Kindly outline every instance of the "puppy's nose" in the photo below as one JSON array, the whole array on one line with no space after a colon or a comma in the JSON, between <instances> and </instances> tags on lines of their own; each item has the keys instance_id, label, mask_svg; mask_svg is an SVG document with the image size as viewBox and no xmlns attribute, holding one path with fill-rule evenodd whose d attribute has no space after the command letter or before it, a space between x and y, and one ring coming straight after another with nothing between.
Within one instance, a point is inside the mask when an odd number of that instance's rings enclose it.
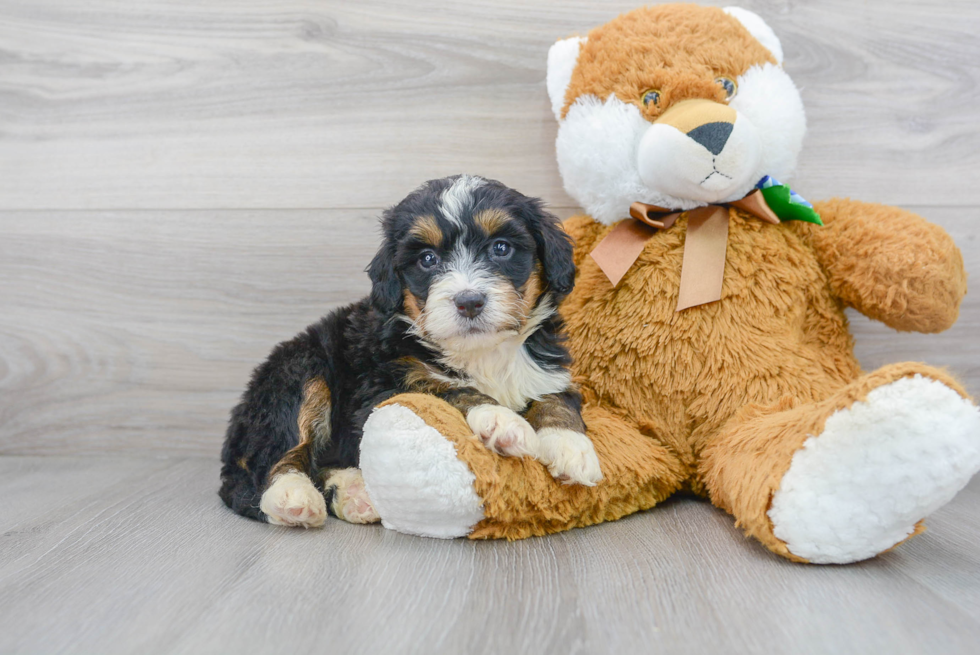
<instances>
[{"instance_id":1,"label":"puppy's nose","mask_svg":"<svg viewBox=\"0 0 980 655\"><path fill-rule=\"evenodd\" d=\"M694 129L687 133L690 138L704 147L716 156L722 151L733 130L734 124L726 122L712 122L702 125Z\"/></svg>"},{"instance_id":2,"label":"puppy's nose","mask_svg":"<svg viewBox=\"0 0 980 655\"><path fill-rule=\"evenodd\" d=\"M471 319L479 315L482 311L485 305L487 298L485 294L471 290L467 290L456 295L453 300L460 315L464 316Z\"/></svg>"}]
</instances>

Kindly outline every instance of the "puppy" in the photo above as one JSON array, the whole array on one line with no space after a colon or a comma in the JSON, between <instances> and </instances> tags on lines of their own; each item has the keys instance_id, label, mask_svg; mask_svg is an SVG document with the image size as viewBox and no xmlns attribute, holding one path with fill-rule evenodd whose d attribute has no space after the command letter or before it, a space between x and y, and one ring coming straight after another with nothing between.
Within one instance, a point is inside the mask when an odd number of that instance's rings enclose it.
<instances>
[{"instance_id":1,"label":"puppy","mask_svg":"<svg viewBox=\"0 0 980 655\"><path fill-rule=\"evenodd\" d=\"M288 342L281 343L255 371L239 405L233 409L223 450L221 499L238 514L280 525L312 527L323 525L327 513L356 524L378 521L357 466L362 427L374 406L401 392L422 392L437 395L462 411L474 432L489 449L506 456L531 456L546 464L556 480L592 486L601 478L599 463L580 414L581 400L567 369L571 358L563 345L557 305L575 283L571 242L555 217L543 211L541 202L490 180L462 175L428 182L383 215L383 244L367 270L373 285L370 297L332 312Z\"/></svg>"}]
</instances>

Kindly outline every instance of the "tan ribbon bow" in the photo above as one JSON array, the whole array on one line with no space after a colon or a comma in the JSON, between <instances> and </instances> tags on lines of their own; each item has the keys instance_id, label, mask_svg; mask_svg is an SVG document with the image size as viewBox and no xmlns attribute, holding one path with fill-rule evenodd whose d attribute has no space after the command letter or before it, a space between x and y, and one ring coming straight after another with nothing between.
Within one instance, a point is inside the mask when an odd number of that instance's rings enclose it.
<instances>
[{"instance_id":1,"label":"tan ribbon bow","mask_svg":"<svg viewBox=\"0 0 980 655\"><path fill-rule=\"evenodd\" d=\"M771 224L779 224L780 220L766 202L760 190L756 189L740 200L722 204L709 205L682 212L634 201L630 208L630 215L637 220L620 222L597 246L590 255L615 287L638 258L648 240L660 229L669 229L679 217L686 215L688 220L678 300L676 311L720 300L726 257L730 207L735 207Z\"/></svg>"}]
</instances>

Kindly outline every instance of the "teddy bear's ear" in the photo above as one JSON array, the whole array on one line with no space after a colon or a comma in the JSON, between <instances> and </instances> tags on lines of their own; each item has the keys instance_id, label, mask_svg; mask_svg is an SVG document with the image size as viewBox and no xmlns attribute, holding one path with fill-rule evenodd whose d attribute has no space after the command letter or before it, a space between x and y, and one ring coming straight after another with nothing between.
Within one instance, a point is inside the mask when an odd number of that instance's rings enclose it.
<instances>
[{"instance_id":1,"label":"teddy bear's ear","mask_svg":"<svg viewBox=\"0 0 980 655\"><path fill-rule=\"evenodd\" d=\"M773 31L760 16L748 10L738 7L732 6L722 9L728 14L735 18L766 48L772 53L780 66L783 62L783 51L779 40Z\"/></svg>"},{"instance_id":2,"label":"teddy bear's ear","mask_svg":"<svg viewBox=\"0 0 980 655\"><path fill-rule=\"evenodd\" d=\"M578 58L581 45L586 41L586 37L571 37L557 42L549 49L547 65L547 88L549 96L556 119L560 119L561 111L565 104L565 94Z\"/></svg>"}]
</instances>

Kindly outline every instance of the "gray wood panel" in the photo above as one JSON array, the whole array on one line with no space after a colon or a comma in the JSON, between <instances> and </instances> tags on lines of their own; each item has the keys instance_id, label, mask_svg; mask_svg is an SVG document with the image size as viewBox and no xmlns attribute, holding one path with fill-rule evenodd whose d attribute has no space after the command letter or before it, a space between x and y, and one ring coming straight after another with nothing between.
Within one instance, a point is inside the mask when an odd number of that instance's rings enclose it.
<instances>
[{"instance_id":1,"label":"gray wood panel","mask_svg":"<svg viewBox=\"0 0 980 655\"><path fill-rule=\"evenodd\" d=\"M621 2L487 2L461 5L376 2L221 2L193 5L146 0L130 3L0 0L0 110L0 211L0 227L0 454L145 450L208 455L217 448L226 414L251 368L272 346L333 306L356 299L368 289L362 270L377 243L371 217L425 178L468 168L497 176L572 212L570 200L560 189L552 149L555 128L543 89L544 53L555 37L585 30L634 5ZM801 164L798 189L813 198L839 193L914 205L953 231L976 273L978 244L973 218L980 206L977 158L978 46L969 36L980 23L980 5L951 1L927 10L910 0L879 5L828 1L790 4L748 3L766 16L784 39L788 68L803 88L812 130ZM970 296L959 324L943 336L897 335L854 314L859 353L866 368L910 358L953 367L976 392L980 387L979 308ZM221 208L324 207L326 209L229 211ZM68 211L88 207L150 208L146 210ZM169 207L218 209L159 211Z\"/></svg>"},{"instance_id":2,"label":"gray wood panel","mask_svg":"<svg viewBox=\"0 0 980 655\"><path fill-rule=\"evenodd\" d=\"M213 455L219 450L227 414L243 388L250 371L278 341L290 337L330 308L359 298L370 288L363 270L377 246L376 217L381 210L259 211L0 212L0 395L0 454L92 453L137 451ZM900 334L851 312L860 358L866 369L901 360L919 360L952 368L976 394L980 386L980 294L968 294L958 324L942 335ZM916 208L944 227L958 240L975 281L980 273L980 228L971 209ZM558 209L566 217L572 209Z\"/></svg>"},{"instance_id":3,"label":"gray wood panel","mask_svg":"<svg viewBox=\"0 0 980 655\"><path fill-rule=\"evenodd\" d=\"M0 208L282 208L367 207L390 204L422 180L468 170L495 177L559 205L569 205L553 161L555 127L544 89L546 51L557 38L585 31L638 4L635 0L501 0L460 3L413 1L214 0L200 4L155 0L66 2L59 0L1 0L0 15ZM848 0L746 1L741 4L766 16L785 45L787 69L802 89L811 130L795 184L804 196L845 195L900 204L977 204L980 139L976 118L980 97L980 5L973 0L862 2Z\"/></svg>"},{"instance_id":4,"label":"gray wood panel","mask_svg":"<svg viewBox=\"0 0 980 655\"><path fill-rule=\"evenodd\" d=\"M846 567L804 567L782 561L741 536L727 516L702 502L681 498L615 523L510 544L426 540L331 520L323 531L288 531L236 518L217 500L217 455L227 414L252 368L270 349L330 308L358 298L369 289L363 270L378 243L374 217L424 179L465 171L489 175L549 201L563 217L575 211L560 182L552 151L556 130L544 89L546 50L556 38L583 32L640 3L636 0L323 1L0 0L0 653L511 653L788 652L797 653L973 653L980 638L980 480L931 517L927 534L873 561ZM742 0L741 4L764 15L784 42L787 69L802 90L811 128L793 187L810 199L841 195L908 206L947 228L962 248L975 285L980 269L980 2ZM866 369L907 358L948 366L980 394L980 301L975 290L965 302L958 325L940 336L899 334L852 313L859 357Z\"/></svg>"},{"instance_id":5,"label":"gray wood panel","mask_svg":"<svg viewBox=\"0 0 980 655\"><path fill-rule=\"evenodd\" d=\"M930 532L873 561L846 567L801 566L781 560L739 534L728 516L698 500L678 499L618 522L522 542L436 541L397 534L376 526L353 526L331 519L323 530L290 530L247 521L228 512L214 494L219 465L203 459L6 458L0 458L0 479L21 491L11 505L21 518L5 522L0 548L0 653L297 653L648 653L652 652L721 653L972 653L980 636L980 557L974 545L980 531L975 506L980 490L976 482L930 521ZM39 466L55 471L70 468L106 484L71 495L49 495L50 483L31 473ZM32 495L48 498L42 507L30 500Z\"/></svg>"}]
</instances>

